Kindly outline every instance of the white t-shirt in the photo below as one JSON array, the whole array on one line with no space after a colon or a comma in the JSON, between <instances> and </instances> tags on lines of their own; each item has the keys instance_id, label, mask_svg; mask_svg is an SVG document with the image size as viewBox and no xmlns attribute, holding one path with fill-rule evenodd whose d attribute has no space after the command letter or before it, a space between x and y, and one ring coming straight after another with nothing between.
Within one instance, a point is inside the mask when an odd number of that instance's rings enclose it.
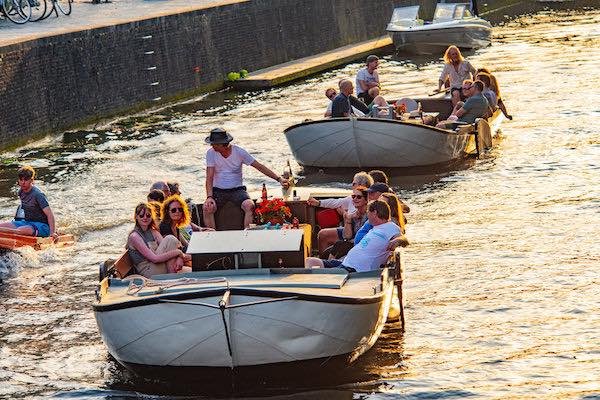
<instances>
[{"instance_id":1,"label":"white t-shirt","mask_svg":"<svg viewBox=\"0 0 600 400\"><path fill-rule=\"evenodd\" d=\"M361 241L350 250L343 261L343 266L351 267L360 272L364 272L378 269L380 265L386 261L390 253L387 248L391 239L400 234L400 228L393 222L390 221L374 227L363 237Z\"/></svg>"},{"instance_id":2,"label":"white t-shirt","mask_svg":"<svg viewBox=\"0 0 600 400\"><path fill-rule=\"evenodd\" d=\"M336 198L326 199L320 200L320 206L324 208L334 208L332 209L342 208L346 211L350 212L354 212L356 209L352 201L352 196L348 196L343 198Z\"/></svg>"},{"instance_id":3,"label":"white t-shirt","mask_svg":"<svg viewBox=\"0 0 600 400\"><path fill-rule=\"evenodd\" d=\"M242 148L232 144L232 152L229 157L225 158L219 153L212 148L208 149L206 156L206 163L207 167L215 167L215 172L213 182L213 187L224 189L229 189L242 186L242 164L250 165L256 160L247 151Z\"/></svg>"},{"instance_id":4,"label":"white t-shirt","mask_svg":"<svg viewBox=\"0 0 600 400\"><path fill-rule=\"evenodd\" d=\"M372 82L378 82L374 75L369 73L366 66L358 71L356 78L356 82L355 83L357 96L362 93L369 91L367 90L362 90L359 80L364 81L367 83Z\"/></svg>"}]
</instances>

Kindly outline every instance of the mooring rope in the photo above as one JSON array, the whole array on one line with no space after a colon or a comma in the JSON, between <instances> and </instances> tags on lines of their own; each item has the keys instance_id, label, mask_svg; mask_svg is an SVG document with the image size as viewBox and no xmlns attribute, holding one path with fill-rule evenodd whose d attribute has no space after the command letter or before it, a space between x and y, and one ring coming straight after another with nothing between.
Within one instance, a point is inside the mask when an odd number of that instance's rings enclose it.
<instances>
[{"instance_id":1,"label":"mooring rope","mask_svg":"<svg viewBox=\"0 0 600 400\"><path fill-rule=\"evenodd\" d=\"M131 279L127 291L127 295L134 295L141 291L144 288L159 287L158 293L159 293L169 288L178 286L200 284L207 284L212 283L227 282L227 279L223 277L199 279L200 278L194 278L184 277L175 279L163 280L156 280L147 278L140 275L133 277L127 277ZM141 279L141 285L135 282Z\"/></svg>"}]
</instances>

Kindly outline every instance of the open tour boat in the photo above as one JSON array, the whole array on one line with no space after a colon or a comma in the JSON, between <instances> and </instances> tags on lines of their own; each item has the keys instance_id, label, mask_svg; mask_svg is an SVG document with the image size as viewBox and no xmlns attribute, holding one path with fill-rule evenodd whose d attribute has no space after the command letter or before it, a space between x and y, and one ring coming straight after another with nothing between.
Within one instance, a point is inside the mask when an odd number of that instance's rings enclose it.
<instances>
[{"instance_id":1,"label":"open tour boat","mask_svg":"<svg viewBox=\"0 0 600 400\"><path fill-rule=\"evenodd\" d=\"M306 167L329 168L408 168L442 166L449 165L456 161L483 151L492 146L494 137L504 116L498 109L490 118L478 120L475 124L458 126L454 129L439 128L422 123L422 118L407 118L403 120L360 117L330 118L313 121L308 121L288 127L284 132L292 153L299 164ZM451 114L452 106L450 98L422 98L413 100L420 102L425 114L430 114L444 121Z\"/></svg>"},{"instance_id":2,"label":"open tour boat","mask_svg":"<svg viewBox=\"0 0 600 400\"><path fill-rule=\"evenodd\" d=\"M122 364L134 370L145 370L149 367L213 367L234 368L326 359L353 361L373 345L383 329L392 301L395 284L401 296L401 253L398 249L380 269L368 272L349 273L344 269L304 269L304 260L311 252L312 226L315 208L302 201L288 202L295 215L302 219L300 229L264 230L240 230L193 232L187 251L192 255L193 271L189 273L157 275L149 279L137 275L127 276L132 265L126 252L108 271L101 269L101 279L93 309L101 336L112 356ZM217 228L224 217L217 215Z\"/></svg>"}]
</instances>

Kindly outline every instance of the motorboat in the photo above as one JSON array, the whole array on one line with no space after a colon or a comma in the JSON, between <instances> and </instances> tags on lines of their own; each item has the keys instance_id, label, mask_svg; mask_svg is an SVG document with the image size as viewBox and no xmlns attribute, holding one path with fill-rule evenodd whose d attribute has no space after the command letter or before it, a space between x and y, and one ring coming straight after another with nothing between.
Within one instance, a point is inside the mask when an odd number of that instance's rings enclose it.
<instances>
[{"instance_id":1,"label":"motorboat","mask_svg":"<svg viewBox=\"0 0 600 400\"><path fill-rule=\"evenodd\" d=\"M498 109L489 119L479 119L475 124L467 125L452 124L449 129L423 124L423 116L430 116L443 121L450 115L452 108L451 100L447 97L432 98L410 99L422 104L422 112L401 119L357 117L329 118L312 121L307 121L288 127L284 132L292 153L299 164L305 167L326 168L410 168L447 166L466 157L477 154L492 146L494 137L504 116Z\"/></svg>"},{"instance_id":2,"label":"motorboat","mask_svg":"<svg viewBox=\"0 0 600 400\"><path fill-rule=\"evenodd\" d=\"M391 38L397 50L422 54L442 54L449 45L455 45L462 49L475 49L489 46L491 42L491 23L473 14L468 3L438 3L436 7L432 21L424 21L418 18L419 6L412 6L395 8L390 21L387 27L387 31Z\"/></svg>"},{"instance_id":3,"label":"motorboat","mask_svg":"<svg viewBox=\"0 0 600 400\"><path fill-rule=\"evenodd\" d=\"M399 249L393 253L387 264L376 271L351 273L342 268L322 269L305 269L302 262L310 250L311 229L308 224L298 229L270 230L266 229L194 232L188 247L188 253L192 254L193 271L183 274L156 275L150 279L127 274L131 265L127 255L123 255L109 270L103 269L93 308L100 334L110 353L116 360L130 369L201 367L233 369L252 366L289 365L301 361L340 359L350 363L370 348L378 338L384 326L392 300L395 281L400 283L401 261Z\"/></svg>"}]
</instances>

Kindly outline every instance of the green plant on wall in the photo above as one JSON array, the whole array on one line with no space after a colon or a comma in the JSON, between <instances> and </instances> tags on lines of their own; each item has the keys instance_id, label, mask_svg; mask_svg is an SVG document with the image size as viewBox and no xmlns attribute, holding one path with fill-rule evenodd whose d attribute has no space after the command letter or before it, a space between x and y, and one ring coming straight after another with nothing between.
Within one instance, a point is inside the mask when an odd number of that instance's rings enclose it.
<instances>
[{"instance_id":1,"label":"green plant on wall","mask_svg":"<svg viewBox=\"0 0 600 400\"><path fill-rule=\"evenodd\" d=\"M229 72L226 77L228 81L235 81L241 78L243 79L247 77L248 76L248 72L246 69L242 69L238 72Z\"/></svg>"}]
</instances>

